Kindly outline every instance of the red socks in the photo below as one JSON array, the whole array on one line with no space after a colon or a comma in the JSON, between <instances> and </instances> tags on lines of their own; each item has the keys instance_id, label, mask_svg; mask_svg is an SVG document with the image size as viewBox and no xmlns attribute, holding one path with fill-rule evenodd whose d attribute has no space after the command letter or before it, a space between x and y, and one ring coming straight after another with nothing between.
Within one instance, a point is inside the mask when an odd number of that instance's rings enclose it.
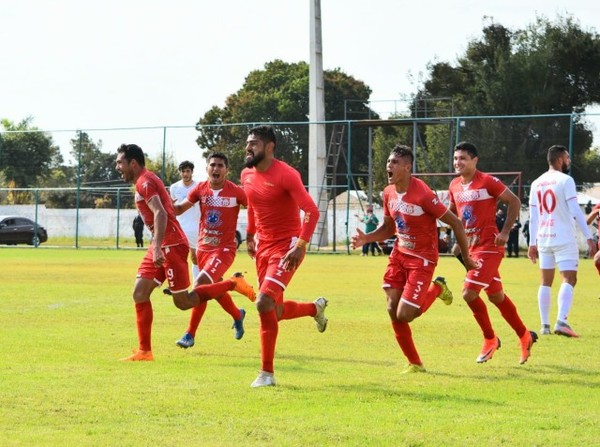
<instances>
[{"instance_id":1,"label":"red socks","mask_svg":"<svg viewBox=\"0 0 600 447\"><path fill-rule=\"evenodd\" d=\"M146 301L141 303L135 303L136 317L137 328L139 344L139 350L147 351L151 351L151 333L153 318L153 309L150 301Z\"/></svg>"},{"instance_id":2,"label":"red socks","mask_svg":"<svg viewBox=\"0 0 600 447\"><path fill-rule=\"evenodd\" d=\"M201 301L206 301L215 298L219 297L229 291L234 289L235 285L234 281L228 280L223 281L212 284L205 284L198 286L194 288L194 292L200 297Z\"/></svg>"},{"instance_id":3,"label":"red socks","mask_svg":"<svg viewBox=\"0 0 600 447\"><path fill-rule=\"evenodd\" d=\"M477 298L468 304L473 313L473 314L483 333L484 338L489 339L493 339L495 336L486 306L482 299L478 296Z\"/></svg>"},{"instance_id":4,"label":"red socks","mask_svg":"<svg viewBox=\"0 0 600 447\"><path fill-rule=\"evenodd\" d=\"M224 293L221 297L217 298L217 301L226 312L235 320L239 320L241 317L241 313L238 307L236 306L229 293Z\"/></svg>"},{"instance_id":5,"label":"red socks","mask_svg":"<svg viewBox=\"0 0 600 447\"><path fill-rule=\"evenodd\" d=\"M192 337L195 337L198 328L202 318L205 312L207 307L207 301L202 301L199 305L192 308L191 313L190 319L187 331Z\"/></svg>"},{"instance_id":6,"label":"red socks","mask_svg":"<svg viewBox=\"0 0 600 447\"><path fill-rule=\"evenodd\" d=\"M308 316L313 317L315 316L317 311L315 304L310 302L306 302L284 301L282 314L279 320L289 320Z\"/></svg>"},{"instance_id":7,"label":"red socks","mask_svg":"<svg viewBox=\"0 0 600 447\"><path fill-rule=\"evenodd\" d=\"M519 338L523 336L527 330L521 319L518 314L517 310L514 304L506 294L503 301L498 304L494 303L500 311L502 316L513 329Z\"/></svg>"},{"instance_id":8,"label":"red socks","mask_svg":"<svg viewBox=\"0 0 600 447\"><path fill-rule=\"evenodd\" d=\"M399 345L405 356L408 360L410 364L422 365L421 360L416 350L412 336L412 332L408 323L395 321L392 321L392 325L395 335L395 337Z\"/></svg>"},{"instance_id":9,"label":"red socks","mask_svg":"<svg viewBox=\"0 0 600 447\"><path fill-rule=\"evenodd\" d=\"M262 370L271 373L275 372L273 363L274 359L276 341L278 333L278 323L276 313L274 309L268 312L259 314L260 320L260 330Z\"/></svg>"},{"instance_id":10,"label":"red socks","mask_svg":"<svg viewBox=\"0 0 600 447\"><path fill-rule=\"evenodd\" d=\"M196 337L196 333L207 307L207 301L203 300L199 305L192 308L189 324L186 332L188 332L192 337ZM223 295L216 299L224 310L231 315L234 320L239 320L241 317L241 313L233 301L229 293L225 292ZM215 284L209 284L209 286L213 286ZM222 284L221 282L216 284ZM198 290L201 287L197 287Z\"/></svg>"}]
</instances>

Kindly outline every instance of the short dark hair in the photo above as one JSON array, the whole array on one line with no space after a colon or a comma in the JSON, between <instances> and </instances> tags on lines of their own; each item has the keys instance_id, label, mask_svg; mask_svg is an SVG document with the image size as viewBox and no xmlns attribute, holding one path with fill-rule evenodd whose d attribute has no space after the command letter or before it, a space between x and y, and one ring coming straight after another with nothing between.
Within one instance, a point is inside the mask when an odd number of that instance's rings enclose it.
<instances>
[{"instance_id":1,"label":"short dark hair","mask_svg":"<svg viewBox=\"0 0 600 447\"><path fill-rule=\"evenodd\" d=\"M129 162L132 160L136 160L139 165L143 167L145 166L145 158L143 150L138 145L134 144L123 144L117 149L117 153L123 153L125 159Z\"/></svg>"},{"instance_id":2,"label":"short dark hair","mask_svg":"<svg viewBox=\"0 0 600 447\"><path fill-rule=\"evenodd\" d=\"M191 161L186 160L182 162L181 162L178 167L178 171L182 171L185 169L190 169L193 171L195 166L194 165Z\"/></svg>"},{"instance_id":3,"label":"short dark hair","mask_svg":"<svg viewBox=\"0 0 600 447\"><path fill-rule=\"evenodd\" d=\"M414 157L413 152L411 148L405 145L400 144L396 144L392 149L391 151L395 156L403 158L409 158L411 165L414 161Z\"/></svg>"},{"instance_id":4,"label":"short dark hair","mask_svg":"<svg viewBox=\"0 0 600 447\"><path fill-rule=\"evenodd\" d=\"M259 125L261 126L256 126L250 129L248 132L249 135L254 135L256 136L265 143L273 142L276 146L277 141L276 140L276 135L273 127L268 125Z\"/></svg>"},{"instance_id":5,"label":"short dark hair","mask_svg":"<svg viewBox=\"0 0 600 447\"><path fill-rule=\"evenodd\" d=\"M478 157L478 151L475 145L471 143L464 141L458 143L455 147L455 151L459 150L467 152L471 158Z\"/></svg>"},{"instance_id":6,"label":"short dark hair","mask_svg":"<svg viewBox=\"0 0 600 447\"><path fill-rule=\"evenodd\" d=\"M547 160L550 165L553 165L564 153L568 153L568 149L564 146L560 145L552 145L548 150L547 156Z\"/></svg>"},{"instance_id":7,"label":"short dark hair","mask_svg":"<svg viewBox=\"0 0 600 447\"><path fill-rule=\"evenodd\" d=\"M225 154L218 152L214 152L216 153L213 153L206 159L209 160L212 158L215 158L223 160L224 163L227 168L228 168L228 158Z\"/></svg>"}]
</instances>

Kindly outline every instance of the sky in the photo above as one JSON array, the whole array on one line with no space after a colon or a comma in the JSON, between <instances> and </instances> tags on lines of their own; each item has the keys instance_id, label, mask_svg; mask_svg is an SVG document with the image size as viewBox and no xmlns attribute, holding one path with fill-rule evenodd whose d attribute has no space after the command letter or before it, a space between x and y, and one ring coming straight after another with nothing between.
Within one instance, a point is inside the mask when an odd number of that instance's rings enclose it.
<instances>
[{"instance_id":1,"label":"sky","mask_svg":"<svg viewBox=\"0 0 600 447\"><path fill-rule=\"evenodd\" d=\"M192 127L212 106L224 107L227 96L242 88L246 75L276 58L288 62L309 61L309 0L107 0L92 2L77 0L0 0L0 41L2 45L0 76L0 117L16 122L31 116L35 127L52 132L54 139L68 155L68 141L75 136L75 129L85 129L94 140L101 139L107 152L124 142L140 144L148 153L157 153L162 148L163 126L180 126L177 130L169 131L165 147L179 158L201 159ZM372 89L372 107L384 116L406 105L403 99L416 92L430 62L441 61L455 63L471 40L480 38L483 27L493 21L512 29L523 29L541 15L553 21L558 16L572 15L585 30L600 31L600 2L596 0L478 0L424 0L411 2L398 0L321 0L324 69L338 69L364 82ZM103 131L99 129L132 127L159 128L130 131Z\"/></svg>"}]
</instances>

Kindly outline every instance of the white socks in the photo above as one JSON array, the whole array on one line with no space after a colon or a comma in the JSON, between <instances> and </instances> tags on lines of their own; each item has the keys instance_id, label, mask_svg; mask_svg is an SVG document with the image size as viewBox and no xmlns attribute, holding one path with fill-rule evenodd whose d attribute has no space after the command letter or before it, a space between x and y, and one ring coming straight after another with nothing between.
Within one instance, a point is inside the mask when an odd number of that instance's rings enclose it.
<instances>
[{"instance_id":1,"label":"white socks","mask_svg":"<svg viewBox=\"0 0 600 447\"><path fill-rule=\"evenodd\" d=\"M557 319L563 322L567 322L567 318L572 306L573 301L574 289L570 284L566 283L562 283L558 293L558 308Z\"/></svg>"},{"instance_id":2,"label":"white socks","mask_svg":"<svg viewBox=\"0 0 600 447\"><path fill-rule=\"evenodd\" d=\"M557 320L564 322L566 322L573 303L574 288L569 283L563 282L560 287L558 294L558 305ZM549 325L549 314L551 303L551 287L545 286L540 286L538 290L538 301L540 317L542 325Z\"/></svg>"},{"instance_id":3,"label":"white socks","mask_svg":"<svg viewBox=\"0 0 600 447\"><path fill-rule=\"evenodd\" d=\"M551 287L545 286L540 286L538 290L538 301L540 317L542 325L549 325L549 313L551 302Z\"/></svg>"}]
</instances>

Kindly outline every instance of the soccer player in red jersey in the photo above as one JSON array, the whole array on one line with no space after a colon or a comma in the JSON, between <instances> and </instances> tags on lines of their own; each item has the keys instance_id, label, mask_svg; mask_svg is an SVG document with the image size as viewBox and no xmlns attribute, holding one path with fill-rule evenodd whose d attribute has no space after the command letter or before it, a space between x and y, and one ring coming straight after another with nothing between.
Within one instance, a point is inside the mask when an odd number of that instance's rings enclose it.
<instances>
[{"instance_id":1,"label":"soccer player in red jersey","mask_svg":"<svg viewBox=\"0 0 600 447\"><path fill-rule=\"evenodd\" d=\"M501 344L493 329L485 303L479 296L482 289L486 291L488 298L499 310L502 316L513 329L519 338L521 351L520 364L524 364L530 356L532 344L537 341L537 334L527 329L519 316L515 305L503 290L499 272L499 267L504 255L504 249L511 229L518 216L521 203L518 197L513 193L497 178L477 170L478 152L474 144L462 142L455 146L454 157L454 167L458 177L452 180L449 187L450 203L449 209L454 212L461 218L469 241L470 253L477 263L478 268L468 271L463 288L463 297L470 308L483 333L484 340L482 350L475 362L482 363L491 359ZM500 233L496 225L496 212L498 199L507 205L507 216Z\"/></svg>"},{"instance_id":2,"label":"soccer player in red jersey","mask_svg":"<svg viewBox=\"0 0 600 447\"><path fill-rule=\"evenodd\" d=\"M153 311L150 299L151 292L166 280L175 305L182 310L192 308L204 301L236 288L236 278L216 284L199 286L189 293L190 280L187 260L189 248L187 239L176 218L172 201L161 179L145 168L145 157L141 148L134 144L123 144L117 149L116 168L124 180L135 185L135 201L138 211L152 235L152 241L139 267L134 286L133 297L135 304L139 348L130 356L121 360L130 361L152 361L151 334Z\"/></svg>"},{"instance_id":3,"label":"soccer player in red jersey","mask_svg":"<svg viewBox=\"0 0 600 447\"><path fill-rule=\"evenodd\" d=\"M284 292L305 256L307 244L315 229L319 215L318 208L306 190L297 170L275 158L276 136L272 126L260 126L250 129L246 143L245 169L241 172L241 182L248 199L248 213L247 246L249 255L255 259L260 289L256 303L260 319L261 361L261 371L250 387L274 386L274 355L280 320L314 316L319 333L325 331L328 322L323 313L328 301L321 297L310 303L284 300ZM300 209L304 214L300 220Z\"/></svg>"},{"instance_id":4,"label":"soccer player in red jersey","mask_svg":"<svg viewBox=\"0 0 600 447\"><path fill-rule=\"evenodd\" d=\"M387 160L388 185L383 192L384 219L382 225L375 230L366 234L358 228L351 240L352 247L356 248L368 243L389 238L396 233L397 241L392 251L383 279L383 288L387 298L388 310L396 340L409 363L405 373L426 371L414 344L409 323L427 311L438 296L447 304L452 303L452 295L446 285L444 278L438 277L431 283L438 257L438 245L437 218L451 227L454 232L467 269L475 268L475 263L469 256L466 236L460 220L446 208L436 195L422 180L412 177L411 173L414 157L411 149L403 145L396 145L392 150Z\"/></svg>"},{"instance_id":5,"label":"soccer player in red jersey","mask_svg":"<svg viewBox=\"0 0 600 447\"><path fill-rule=\"evenodd\" d=\"M240 206L247 206L247 199L243 189L227 179L228 169L228 157L221 153L214 153L208 159L207 168L208 180L199 183L190 190L184 200L174 205L176 215L182 214L193 207L195 203L200 203L200 215L196 256L200 270L194 285L212 284L220 280L231 266L236 256L237 244L235 234ZM232 317L235 330L235 338L239 340L244 336L243 322L245 317L245 310L236 306L229 293L225 293L215 298L224 310ZM196 332L207 307L207 300L192 309L187 331L176 344L185 349L194 346ZM236 287L245 286L242 292L253 301L256 293L239 275L240 280Z\"/></svg>"}]
</instances>

